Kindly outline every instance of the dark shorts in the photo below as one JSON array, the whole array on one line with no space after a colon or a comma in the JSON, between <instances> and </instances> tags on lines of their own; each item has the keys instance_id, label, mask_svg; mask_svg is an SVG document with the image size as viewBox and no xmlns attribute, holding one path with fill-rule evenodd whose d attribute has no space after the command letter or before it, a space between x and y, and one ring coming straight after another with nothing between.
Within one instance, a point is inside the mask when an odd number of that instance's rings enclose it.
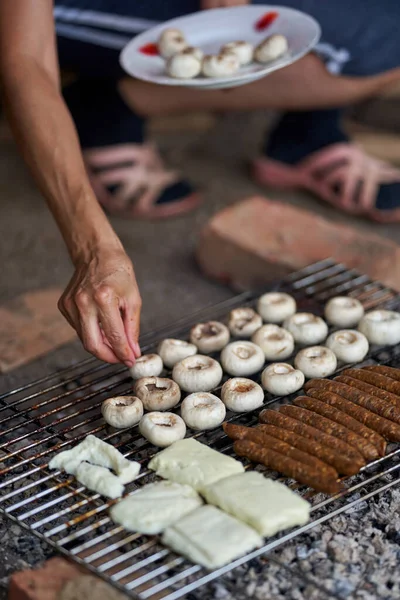
<instances>
[{"instance_id":1,"label":"dark shorts","mask_svg":"<svg viewBox=\"0 0 400 600\"><path fill-rule=\"evenodd\" d=\"M200 7L200 0L56 0L54 11L56 22L60 63L62 67L72 69L84 75L118 77L122 74L119 64L119 53L126 43L137 34L159 23L175 17L196 12ZM319 22L322 29L322 38L316 50L323 59L331 72L362 76L376 74L400 66L400 36L398 31L400 20L400 0L280 0L280 5L296 8L310 14ZM256 1L252 4L264 4L265 0Z\"/></svg>"}]
</instances>

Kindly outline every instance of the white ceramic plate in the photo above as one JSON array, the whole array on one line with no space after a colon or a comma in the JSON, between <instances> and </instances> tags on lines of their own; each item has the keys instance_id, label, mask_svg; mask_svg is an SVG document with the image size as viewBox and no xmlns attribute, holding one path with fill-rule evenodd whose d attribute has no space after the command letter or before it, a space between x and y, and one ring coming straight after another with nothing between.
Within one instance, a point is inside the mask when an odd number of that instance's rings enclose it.
<instances>
[{"instance_id":1,"label":"white ceramic plate","mask_svg":"<svg viewBox=\"0 0 400 600\"><path fill-rule=\"evenodd\" d=\"M310 51L318 42L320 35L320 26L311 16L296 10L284 7L269 5L257 6L244 6L203 11L168 21L137 36L123 49L120 57L121 65L128 74L136 78L157 84L210 89L216 89L243 85L261 78L298 60ZM158 56L150 56L143 53L142 48L149 44L156 44L162 31L169 27L181 29L190 45L201 48L206 54L217 54L222 45L232 41L245 40L257 45L266 37L275 33L283 34L288 39L289 51L284 56L267 64L253 63L243 68L234 76L223 78L207 78L202 76L188 80L171 78L166 73L165 60ZM275 12L279 14L276 19L262 31L257 30L256 25L266 14Z\"/></svg>"}]
</instances>

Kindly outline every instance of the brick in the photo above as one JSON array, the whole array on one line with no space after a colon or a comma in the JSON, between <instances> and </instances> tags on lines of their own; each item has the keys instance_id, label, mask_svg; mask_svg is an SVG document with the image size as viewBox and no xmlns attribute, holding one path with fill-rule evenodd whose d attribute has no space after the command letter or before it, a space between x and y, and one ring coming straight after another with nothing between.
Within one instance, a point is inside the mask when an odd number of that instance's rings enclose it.
<instances>
[{"instance_id":1,"label":"brick","mask_svg":"<svg viewBox=\"0 0 400 600\"><path fill-rule=\"evenodd\" d=\"M198 264L205 274L237 289L251 289L280 278L289 272L323 259L331 257L350 268L354 268L400 291L400 246L370 233L339 224L332 223L312 213L296 207L256 196L244 200L216 214L201 232L197 253Z\"/></svg>"},{"instance_id":2,"label":"brick","mask_svg":"<svg viewBox=\"0 0 400 600\"><path fill-rule=\"evenodd\" d=\"M61 558L54 558L47 561L40 569L25 570L14 574L10 579L8 600L56 600L57 596L64 586L70 581L82 575L82 571L76 566Z\"/></svg>"},{"instance_id":3,"label":"brick","mask_svg":"<svg viewBox=\"0 0 400 600\"><path fill-rule=\"evenodd\" d=\"M97 577L89 575L85 575L76 578L66 583L57 597L57 600L124 600L128 598L126 595L119 592Z\"/></svg>"},{"instance_id":4,"label":"brick","mask_svg":"<svg viewBox=\"0 0 400 600\"><path fill-rule=\"evenodd\" d=\"M20 296L0 307L0 373L5 373L42 355L49 352L62 345L75 339L76 335L74 331L58 311L57 302L62 293L61 289L48 289L27 293Z\"/></svg>"}]
</instances>

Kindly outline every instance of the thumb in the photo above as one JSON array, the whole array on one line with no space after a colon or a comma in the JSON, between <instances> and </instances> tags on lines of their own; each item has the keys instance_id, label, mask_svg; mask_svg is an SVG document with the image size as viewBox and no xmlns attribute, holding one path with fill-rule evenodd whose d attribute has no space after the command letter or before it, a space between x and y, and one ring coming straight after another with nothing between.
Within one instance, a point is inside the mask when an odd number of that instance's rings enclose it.
<instances>
[{"instance_id":1,"label":"thumb","mask_svg":"<svg viewBox=\"0 0 400 600\"><path fill-rule=\"evenodd\" d=\"M141 303L136 300L138 299L132 299L126 306L123 312L122 317L128 342L134 353L137 358L141 356L141 352L139 343L140 325Z\"/></svg>"}]
</instances>

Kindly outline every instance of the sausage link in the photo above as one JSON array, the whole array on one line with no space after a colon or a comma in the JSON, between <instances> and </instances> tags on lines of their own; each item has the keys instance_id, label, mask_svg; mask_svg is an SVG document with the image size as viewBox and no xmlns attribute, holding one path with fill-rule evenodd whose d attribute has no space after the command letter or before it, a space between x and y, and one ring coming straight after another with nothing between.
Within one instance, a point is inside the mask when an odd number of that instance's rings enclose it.
<instances>
[{"instance_id":1,"label":"sausage link","mask_svg":"<svg viewBox=\"0 0 400 600\"><path fill-rule=\"evenodd\" d=\"M371 461L378 457L375 447L366 440L352 431L334 421L320 415L304 408L297 406L285 405L280 408L280 412L286 415L296 419L345 442L356 449L367 461Z\"/></svg>"},{"instance_id":2,"label":"sausage link","mask_svg":"<svg viewBox=\"0 0 400 600\"><path fill-rule=\"evenodd\" d=\"M232 439L236 441L240 439L248 440L285 455L311 467L318 470L326 476L334 479L338 479L338 473L332 468L319 459L312 455L298 449L286 442L275 438L260 430L253 428L227 423L225 423L223 427L226 434Z\"/></svg>"},{"instance_id":3,"label":"sausage link","mask_svg":"<svg viewBox=\"0 0 400 600\"><path fill-rule=\"evenodd\" d=\"M303 451L314 455L333 467L337 472L343 475L352 475L356 473L353 461L347 457L318 442L315 440L303 437L292 431L271 425L264 424L260 424L256 427L263 432L276 438L287 442L296 448Z\"/></svg>"},{"instance_id":4,"label":"sausage link","mask_svg":"<svg viewBox=\"0 0 400 600\"><path fill-rule=\"evenodd\" d=\"M368 371L375 372L400 382L400 369L394 368L389 366L379 365L375 365L373 366L363 367Z\"/></svg>"},{"instance_id":5,"label":"sausage link","mask_svg":"<svg viewBox=\"0 0 400 600\"><path fill-rule=\"evenodd\" d=\"M374 397L376 397L395 406L400 409L400 397L392 393L357 379L347 376L341 376L335 377L334 381L348 385L368 394Z\"/></svg>"},{"instance_id":6,"label":"sausage link","mask_svg":"<svg viewBox=\"0 0 400 600\"><path fill-rule=\"evenodd\" d=\"M341 490L341 485L334 479L325 477L318 471L307 465L274 451L247 440L239 440L234 443L234 450L237 455L247 458L252 461L266 466L288 477L295 479L300 483L312 487L317 491L331 494L335 494Z\"/></svg>"},{"instance_id":7,"label":"sausage link","mask_svg":"<svg viewBox=\"0 0 400 600\"><path fill-rule=\"evenodd\" d=\"M362 456L355 448L344 442L334 437L315 428L274 410L266 409L261 412L259 417L261 422L278 426L295 432L307 438L315 440L324 445L329 447L334 450L341 453L351 459L354 464L354 472L357 473L366 463Z\"/></svg>"},{"instance_id":8,"label":"sausage link","mask_svg":"<svg viewBox=\"0 0 400 600\"><path fill-rule=\"evenodd\" d=\"M304 396L294 399L294 404L319 414L343 426L361 436L372 444L376 452L372 452L371 460L373 460L384 454L385 444L384 438L352 417L341 411L316 399Z\"/></svg>"},{"instance_id":9,"label":"sausage link","mask_svg":"<svg viewBox=\"0 0 400 600\"><path fill-rule=\"evenodd\" d=\"M400 425L400 411L397 407L371 395L367 394L356 388L334 381L332 382L330 380L328 384L331 390L339 394L344 398L353 402L388 420ZM332 388L332 383L335 387L335 389Z\"/></svg>"},{"instance_id":10,"label":"sausage link","mask_svg":"<svg viewBox=\"0 0 400 600\"><path fill-rule=\"evenodd\" d=\"M355 378L390 392L399 395L400 393L400 382L379 373L373 372L363 369L352 368L344 370L341 374Z\"/></svg>"},{"instance_id":11,"label":"sausage link","mask_svg":"<svg viewBox=\"0 0 400 600\"><path fill-rule=\"evenodd\" d=\"M347 399L343 398L340 392L335 386L336 382L329 382L332 386L324 389L314 388L308 390L307 394L312 397L323 401L350 415L368 427L376 431L388 440L400 442L400 429L398 425L379 416Z\"/></svg>"}]
</instances>

